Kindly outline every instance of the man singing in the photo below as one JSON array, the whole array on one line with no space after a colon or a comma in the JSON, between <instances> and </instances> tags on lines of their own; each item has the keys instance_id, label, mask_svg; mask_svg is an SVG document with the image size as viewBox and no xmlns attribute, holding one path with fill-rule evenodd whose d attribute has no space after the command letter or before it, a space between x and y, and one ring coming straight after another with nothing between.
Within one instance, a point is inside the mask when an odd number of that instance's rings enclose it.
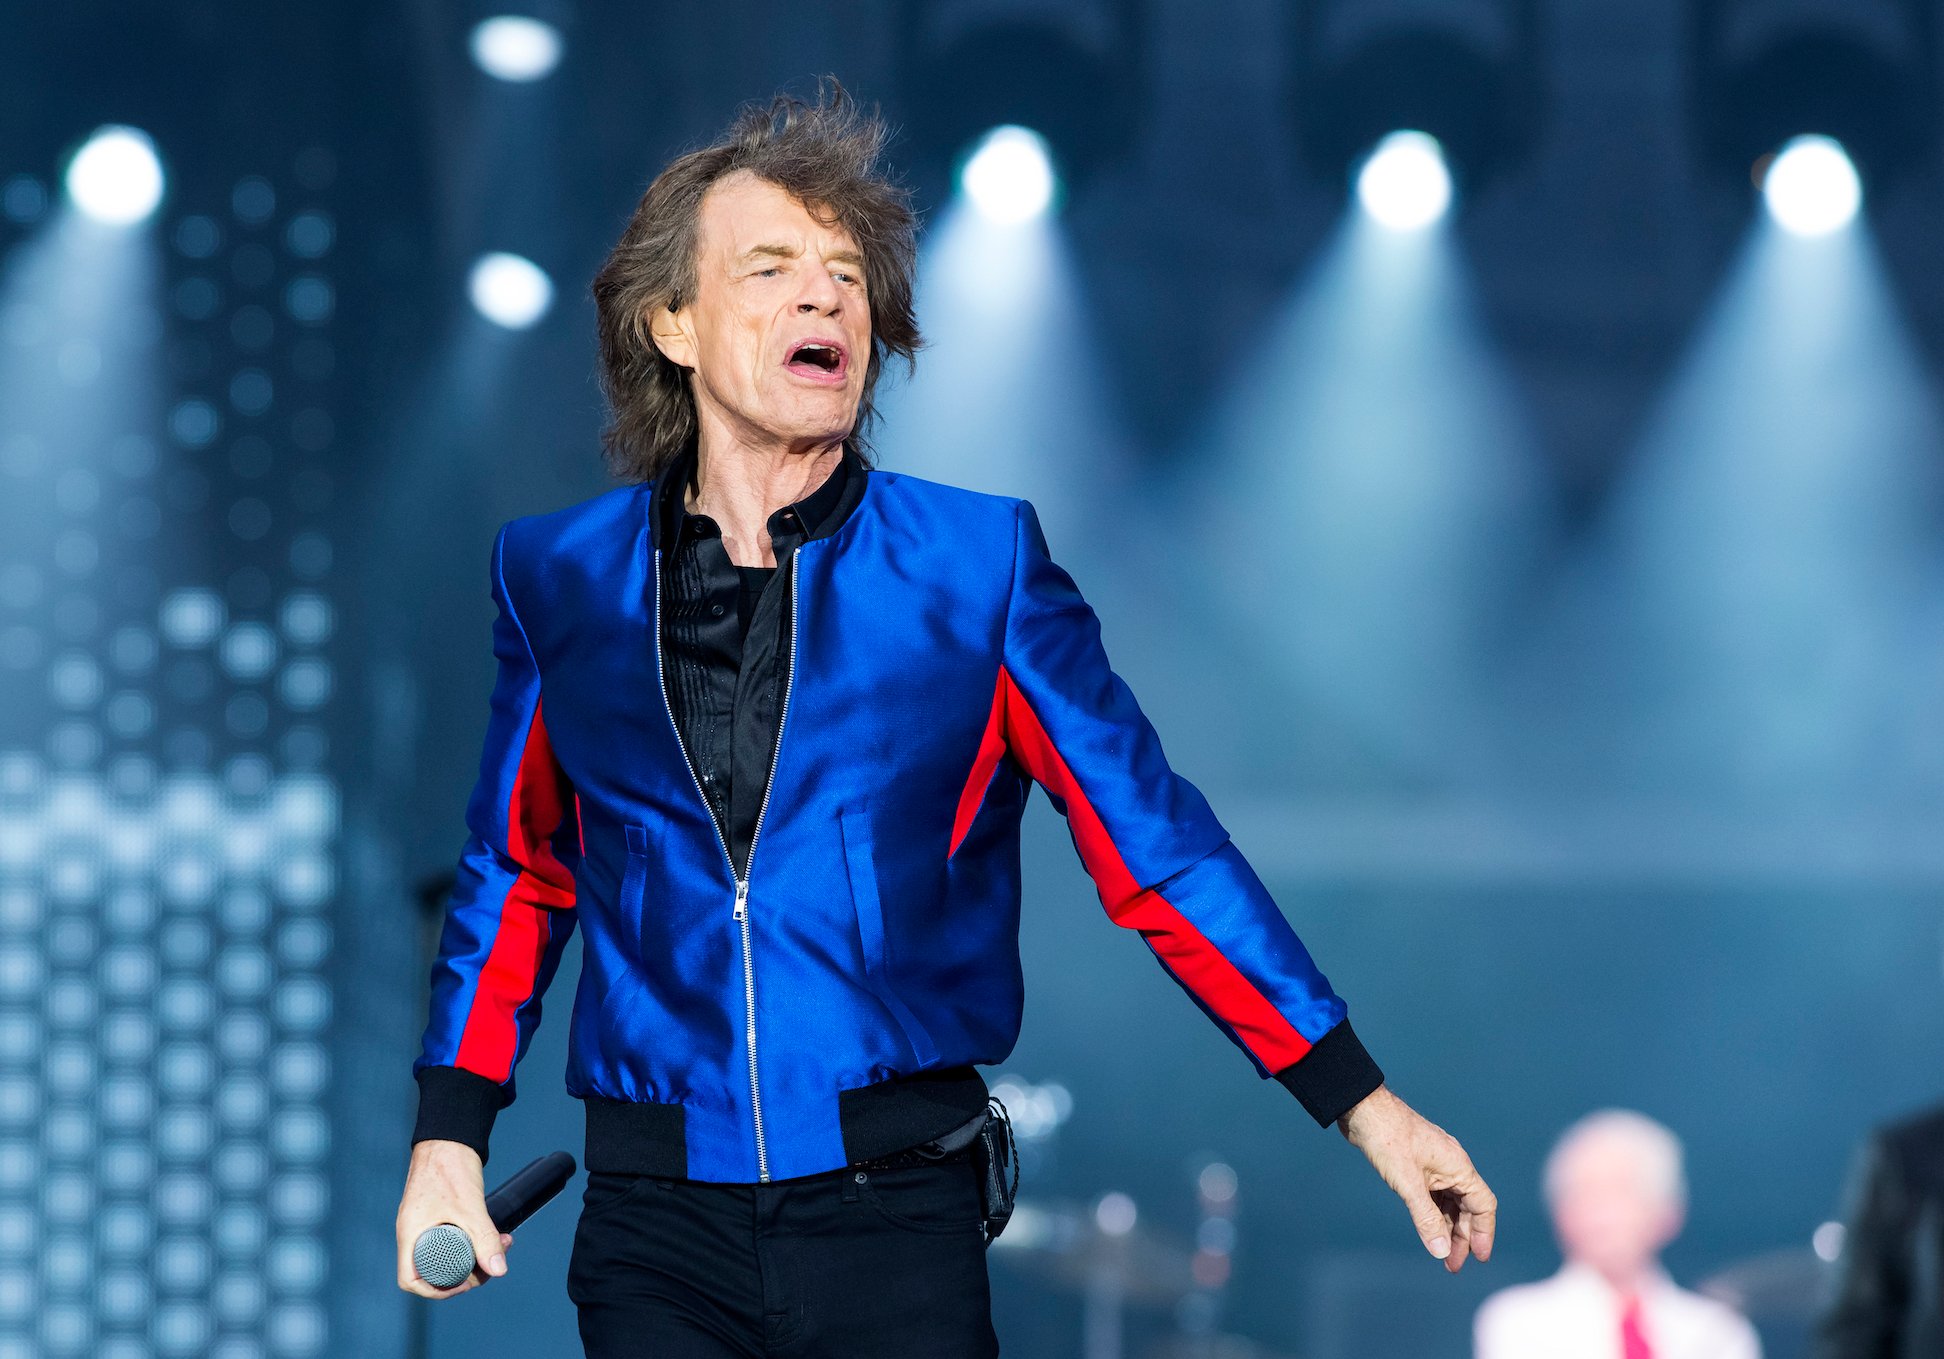
<instances>
[{"instance_id":1,"label":"man singing","mask_svg":"<svg viewBox=\"0 0 1944 1359\"><path fill-rule=\"evenodd\" d=\"M998 1352L990 1315L981 1184L966 1139L988 1110L979 1067L1007 1059L1021 1022L1019 825L1034 780L1062 813L1111 922L1130 930L1264 1077L1274 1076L1321 1125L1336 1124L1405 1202L1426 1248L1452 1270L1491 1251L1496 1201L1457 1142L1392 1095L1303 946L1198 790L1168 766L1159 739L1103 651L1096 616L1049 551L1031 503L873 469L862 439L883 362L914 355L915 222L905 193L878 170L884 128L832 82L813 99L748 108L718 143L679 157L649 186L595 283L611 464L627 484L567 509L504 524L491 554L497 681L455 889L435 966L410 1169L396 1223L400 1287L439 1298L505 1272L505 1246L482 1200L489 1132L541 1016L541 999L577 921L586 929L566 1085L585 1105L588 1184L567 1278L589 1356L989 1356ZM419 1280L410 1255L419 1232L444 1221L470 1232L482 1270L452 1291Z\"/></svg>"}]
</instances>

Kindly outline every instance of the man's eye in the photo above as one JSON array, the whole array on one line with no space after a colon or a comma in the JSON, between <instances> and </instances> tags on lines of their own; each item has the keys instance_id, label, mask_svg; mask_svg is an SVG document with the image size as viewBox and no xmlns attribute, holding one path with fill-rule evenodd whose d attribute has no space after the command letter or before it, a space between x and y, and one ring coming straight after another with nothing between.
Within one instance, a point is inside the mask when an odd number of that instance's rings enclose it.
<instances>
[{"instance_id":1,"label":"man's eye","mask_svg":"<svg viewBox=\"0 0 1944 1359\"><path fill-rule=\"evenodd\" d=\"M771 266L759 271L759 276L767 276L780 273L780 268L776 266Z\"/></svg>"}]
</instances>

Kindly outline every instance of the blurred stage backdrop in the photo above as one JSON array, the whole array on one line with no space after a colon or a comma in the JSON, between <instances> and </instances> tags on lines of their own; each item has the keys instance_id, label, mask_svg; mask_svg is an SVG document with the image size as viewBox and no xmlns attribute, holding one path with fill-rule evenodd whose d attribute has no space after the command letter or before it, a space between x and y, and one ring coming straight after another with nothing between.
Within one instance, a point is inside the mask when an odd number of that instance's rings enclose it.
<instances>
[{"instance_id":1,"label":"blurred stage backdrop","mask_svg":"<svg viewBox=\"0 0 1944 1359\"><path fill-rule=\"evenodd\" d=\"M492 676L487 562L496 525L603 490L589 279L651 174L748 100L830 70L889 113L925 214L919 369L884 401L880 465L1032 499L1177 766L1200 785L1320 959L1399 1091L1464 1138L1506 1205L1499 1259L1447 1280L1358 1156L1249 1065L1102 913L1050 803L1029 813L1025 1036L1000 1080L1026 1134L1025 1211L991 1254L999 1334L1014 1356L1459 1359L1480 1296L1555 1267L1537 1176L1552 1136L1595 1106L1637 1106L1687 1139L1694 1211L1670 1266L1746 1301L1777 1357L1798 1354L1852 1143L1869 1124L1944 1094L1944 549L1938 368L1944 333L1936 7L1913 0L1104 0L698 4L80 0L13 10L0 75L0 1356L403 1356L578 1352L563 1281L579 1186L520 1231L508 1279L442 1304L397 1290L392 1245L440 874L457 858ZM492 1171L582 1139L561 1075L578 935L496 1138Z\"/></svg>"}]
</instances>

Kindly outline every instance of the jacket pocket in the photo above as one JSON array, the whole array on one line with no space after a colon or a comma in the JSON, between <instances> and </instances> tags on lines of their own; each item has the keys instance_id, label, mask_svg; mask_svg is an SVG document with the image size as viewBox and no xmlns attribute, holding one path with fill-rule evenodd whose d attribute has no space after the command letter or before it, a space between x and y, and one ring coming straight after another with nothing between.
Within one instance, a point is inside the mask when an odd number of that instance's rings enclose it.
<instances>
[{"instance_id":1,"label":"jacket pocket","mask_svg":"<svg viewBox=\"0 0 1944 1359\"><path fill-rule=\"evenodd\" d=\"M897 995L893 978L892 960L878 888L872 827L868 804L858 803L839 811L845 861L869 988L898 1022L921 1068L937 1064L936 1048L918 1020Z\"/></svg>"},{"instance_id":2,"label":"jacket pocket","mask_svg":"<svg viewBox=\"0 0 1944 1359\"><path fill-rule=\"evenodd\" d=\"M648 863L648 839L646 827L635 824L624 825L627 852L620 892L620 913L631 927L640 927L643 910Z\"/></svg>"}]
</instances>

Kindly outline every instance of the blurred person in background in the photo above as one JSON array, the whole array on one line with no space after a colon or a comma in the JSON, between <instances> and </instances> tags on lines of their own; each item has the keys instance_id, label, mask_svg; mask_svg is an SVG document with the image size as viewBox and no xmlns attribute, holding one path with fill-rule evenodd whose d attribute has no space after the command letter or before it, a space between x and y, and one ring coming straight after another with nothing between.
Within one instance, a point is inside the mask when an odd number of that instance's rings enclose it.
<instances>
[{"instance_id":1,"label":"blurred person in background","mask_svg":"<svg viewBox=\"0 0 1944 1359\"><path fill-rule=\"evenodd\" d=\"M1544 1191L1565 1264L1551 1279L1505 1289L1487 1299L1475 1318L1475 1359L1760 1359L1760 1340L1748 1321L1726 1305L1678 1287L1660 1266L1659 1255L1683 1229L1686 1201L1682 1148L1674 1134L1658 1122L1632 1111L1610 1110L1593 1113L1569 1128L1552 1150L1544 1170Z\"/></svg>"},{"instance_id":2,"label":"blurred person in background","mask_svg":"<svg viewBox=\"0 0 1944 1359\"><path fill-rule=\"evenodd\" d=\"M1834 1298L1823 1319L1815 1352L1819 1359L1912 1359L1944 1355L1944 1106L1875 1132L1862 1147L1852 1181L1851 1201Z\"/></svg>"}]
</instances>

